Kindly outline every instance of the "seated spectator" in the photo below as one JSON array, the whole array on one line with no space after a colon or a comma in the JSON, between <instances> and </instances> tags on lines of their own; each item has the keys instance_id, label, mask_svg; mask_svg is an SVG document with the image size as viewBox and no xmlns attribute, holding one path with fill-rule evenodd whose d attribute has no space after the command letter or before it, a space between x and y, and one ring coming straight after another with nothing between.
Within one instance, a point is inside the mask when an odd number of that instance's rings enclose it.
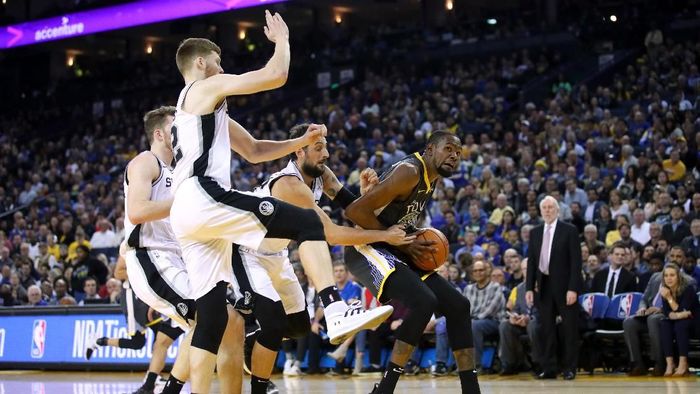
<instances>
[{"instance_id":1,"label":"seated spectator","mask_svg":"<svg viewBox=\"0 0 700 394\"><path fill-rule=\"evenodd\" d=\"M609 207L605 203L600 206L599 214L598 218L593 222L597 229L598 236L598 240L605 243L609 232L616 230L616 222L612 218ZM605 246L611 246L611 244Z\"/></svg>"},{"instance_id":2,"label":"seated spectator","mask_svg":"<svg viewBox=\"0 0 700 394\"><path fill-rule=\"evenodd\" d=\"M473 257L478 253L484 254L484 250L481 246L476 244L476 232L470 229L467 229L465 237L465 245L457 250L455 253L455 260L460 262L460 255L467 254Z\"/></svg>"},{"instance_id":3,"label":"seated spectator","mask_svg":"<svg viewBox=\"0 0 700 394\"><path fill-rule=\"evenodd\" d=\"M609 256L610 266L598 272L593 279L592 287L592 291L606 294L610 298L618 294L629 292L635 292L637 283L635 276L621 266L626 253L624 245L620 243L616 243L611 249Z\"/></svg>"},{"instance_id":4,"label":"seated spectator","mask_svg":"<svg viewBox=\"0 0 700 394\"><path fill-rule=\"evenodd\" d=\"M502 216L501 224L496 228L496 234L505 239L510 231L514 230L517 232L519 231L519 227L515 224L515 212L511 207L507 206L504 210Z\"/></svg>"},{"instance_id":5,"label":"seated spectator","mask_svg":"<svg viewBox=\"0 0 700 394\"><path fill-rule=\"evenodd\" d=\"M41 283L42 299L49 305L55 305L56 301L54 292L53 287L53 282L47 278L42 279Z\"/></svg>"},{"instance_id":6,"label":"seated spectator","mask_svg":"<svg viewBox=\"0 0 700 394\"><path fill-rule=\"evenodd\" d=\"M100 249L107 248L117 248L120 242L115 233L112 229L111 223L106 219L102 219L97 223L96 230L93 234L89 242L92 248Z\"/></svg>"},{"instance_id":7,"label":"seated spectator","mask_svg":"<svg viewBox=\"0 0 700 394\"><path fill-rule=\"evenodd\" d=\"M39 287L35 285L31 285L27 290L27 295L28 299L27 306L45 306L49 304L42 299L42 292Z\"/></svg>"},{"instance_id":8,"label":"seated spectator","mask_svg":"<svg viewBox=\"0 0 700 394\"><path fill-rule=\"evenodd\" d=\"M10 276L10 284L11 288L12 298L17 301L21 304L27 303L27 295L26 288L22 286L20 281L20 277L17 272L12 272Z\"/></svg>"},{"instance_id":9,"label":"seated spectator","mask_svg":"<svg viewBox=\"0 0 700 394\"><path fill-rule=\"evenodd\" d=\"M97 292L98 289L97 284L97 278L89 277L84 280L84 285L83 290L84 294L83 298L79 301L78 305L85 305L85 300L97 300L102 299Z\"/></svg>"},{"instance_id":10,"label":"seated spectator","mask_svg":"<svg viewBox=\"0 0 700 394\"><path fill-rule=\"evenodd\" d=\"M681 247L689 254L691 254L696 257L700 257L700 217L692 220L690 228L691 232L691 235L685 238L681 243Z\"/></svg>"},{"instance_id":11,"label":"seated spectator","mask_svg":"<svg viewBox=\"0 0 700 394\"><path fill-rule=\"evenodd\" d=\"M504 254L504 260L506 268L508 271L508 277L506 281L505 286L510 290L511 290L524 281L524 272L521 268L521 263L522 257L517 253L515 249L512 248L507 250Z\"/></svg>"},{"instance_id":12,"label":"seated spectator","mask_svg":"<svg viewBox=\"0 0 700 394\"><path fill-rule=\"evenodd\" d=\"M668 241L669 245L672 246L680 245L685 238L692 235L689 224L684 221L685 212L683 207L679 204L674 204L671 209L671 222L662 226L662 238Z\"/></svg>"},{"instance_id":13,"label":"seated spectator","mask_svg":"<svg viewBox=\"0 0 700 394\"><path fill-rule=\"evenodd\" d=\"M633 211L633 223L631 227L631 238L642 245L646 245L650 239L650 223L646 221L643 209L638 208Z\"/></svg>"},{"instance_id":14,"label":"seated spectator","mask_svg":"<svg viewBox=\"0 0 700 394\"><path fill-rule=\"evenodd\" d=\"M88 251L91 247L90 242L86 240L86 234L80 227L75 233L75 240L69 244L68 248L68 252L67 261L73 262L77 257L77 250L79 246L84 246Z\"/></svg>"},{"instance_id":15,"label":"seated spectator","mask_svg":"<svg viewBox=\"0 0 700 394\"><path fill-rule=\"evenodd\" d=\"M444 217L445 221L445 225L439 229L446 237L450 246L458 244L459 240L459 235L461 230L460 225L456 223L454 211L449 211L445 212Z\"/></svg>"},{"instance_id":16,"label":"seated spectator","mask_svg":"<svg viewBox=\"0 0 700 394\"><path fill-rule=\"evenodd\" d=\"M84 282L87 277L93 277L97 279L99 283L105 283L108 272L108 268L103 263L96 259L89 256L89 249L86 245L81 245L76 248L76 257L72 264L72 269L70 275L70 287L76 300L79 302L84 298L83 290Z\"/></svg>"},{"instance_id":17,"label":"seated spectator","mask_svg":"<svg viewBox=\"0 0 700 394\"><path fill-rule=\"evenodd\" d=\"M593 224L589 224L584 227L583 239L582 244L585 244L588 248L590 253L595 253L600 248L605 248L605 244L598 239L598 228Z\"/></svg>"},{"instance_id":18,"label":"seated spectator","mask_svg":"<svg viewBox=\"0 0 700 394\"><path fill-rule=\"evenodd\" d=\"M666 265L663 271L663 283L658 291L663 300L663 314L668 318L661 320L660 324L662 349L666 362L666 370L663 376L688 376L688 356L689 340L691 336L700 337L700 304L697 297L695 287L687 282L681 272L680 267L672 263ZM677 351L679 358L678 367L674 362L674 355Z\"/></svg>"},{"instance_id":19,"label":"seated spectator","mask_svg":"<svg viewBox=\"0 0 700 394\"><path fill-rule=\"evenodd\" d=\"M21 302L17 299L10 283L2 283L0 286L0 299L2 299L2 306L9 307L17 305L21 305Z\"/></svg>"},{"instance_id":20,"label":"seated spectator","mask_svg":"<svg viewBox=\"0 0 700 394\"><path fill-rule=\"evenodd\" d=\"M664 262L664 256L658 253L654 253L649 260L648 264L649 270L638 277L637 291L643 293L645 290L652 276L656 273L661 272Z\"/></svg>"},{"instance_id":21,"label":"seated spectator","mask_svg":"<svg viewBox=\"0 0 700 394\"><path fill-rule=\"evenodd\" d=\"M55 302L52 304L55 305L60 304L61 300L68 295L68 283L64 277L59 277L54 280L53 284L54 292L54 296Z\"/></svg>"},{"instance_id":22,"label":"seated spectator","mask_svg":"<svg viewBox=\"0 0 700 394\"><path fill-rule=\"evenodd\" d=\"M583 288L586 293L594 292L593 287L593 280L600 270L602 266L599 259L596 255L593 254L588 256L588 258L585 262L584 275L584 281Z\"/></svg>"},{"instance_id":23,"label":"seated spectator","mask_svg":"<svg viewBox=\"0 0 700 394\"><path fill-rule=\"evenodd\" d=\"M461 269L455 264L450 264L447 269L449 283L453 285L461 294L468 283L463 279L463 275Z\"/></svg>"},{"instance_id":24,"label":"seated spectator","mask_svg":"<svg viewBox=\"0 0 700 394\"><path fill-rule=\"evenodd\" d=\"M482 261L476 261L472 266L472 278L475 283L469 284L465 289L464 294L470 302L471 308L472 328L474 340L475 358L475 364L477 369L481 369L481 357L483 350L483 343L486 336L496 335L498 332L498 324L504 312L505 302L501 288L498 284L491 281L487 271L487 265Z\"/></svg>"},{"instance_id":25,"label":"seated spectator","mask_svg":"<svg viewBox=\"0 0 700 394\"><path fill-rule=\"evenodd\" d=\"M525 298L526 289L524 281L511 291L506 304L507 314L507 319L501 321L499 325L499 352L501 359L503 365L501 375L512 375L516 374L520 371L529 369L528 363L524 353L520 339L520 335L527 334L530 340L532 352L531 359L535 364L539 364L539 346L535 332L537 326L535 314L527 305ZM524 259L520 264L522 272L526 275L527 269L527 259Z\"/></svg>"},{"instance_id":26,"label":"seated spectator","mask_svg":"<svg viewBox=\"0 0 700 394\"><path fill-rule=\"evenodd\" d=\"M115 278L110 278L104 287L106 295L100 295L100 297L106 297L110 299L110 304L119 304L121 295L122 285L121 281Z\"/></svg>"}]
</instances>

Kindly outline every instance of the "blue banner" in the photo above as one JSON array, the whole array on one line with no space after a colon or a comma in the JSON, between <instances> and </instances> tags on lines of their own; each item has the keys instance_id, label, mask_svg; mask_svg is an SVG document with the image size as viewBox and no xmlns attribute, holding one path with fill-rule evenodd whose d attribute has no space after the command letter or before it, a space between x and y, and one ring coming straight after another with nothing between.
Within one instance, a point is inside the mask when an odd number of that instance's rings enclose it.
<instances>
[{"instance_id":1,"label":"blue banner","mask_svg":"<svg viewBox=\"0 0 700 394\"><path fill-rule=\"evenodd\" d=\"M84 359L87 342L94 332L96 337L129 338L124 315L112 314L37 315L0 316L0 363L76 363L99 364L148 364L152 354L153 331L148 329L146 346L138 350L98 346L90 361ZM181 336L168 350L166 362L174 362L180 342L184 336Z\"/></svg>"}]
</instances>

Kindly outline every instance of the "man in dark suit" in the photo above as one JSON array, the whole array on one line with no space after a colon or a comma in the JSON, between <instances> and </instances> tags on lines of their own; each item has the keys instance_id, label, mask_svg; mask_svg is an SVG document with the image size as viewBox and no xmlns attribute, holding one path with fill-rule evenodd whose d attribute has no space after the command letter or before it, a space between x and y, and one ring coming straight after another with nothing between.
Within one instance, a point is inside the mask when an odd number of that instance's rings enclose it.
<instances>
[{"instance_id":1,"label":"man in dark suit","mask_svg":"<svg viewBox=\"0 0 700 394\"><path fill-rule=\"evenodd\" d=\"M564 340L564 367L563 376L565 380L575 379L578 349L578 311L577 298L582 288L582 260L578 232L575 226L558 220L559 208L557 200L548 195L540 203L540 211L545 223L534 228L531 232L528 271L526 278L526 302L530 305L536 305L540 313L543 372L538 375L538 379L555 379L557 375L557 367L555 343L556 334L555 319L557 315L561 316ZM537 297L534 296L537 288Z\"/></svg>"},{"instance_id":2,"label":"man in dark suit","mask_svg":"<svg viewBox=\"0 0 700 394\"><path fill-rule=\"evenodd\" d=\"M679 204L673 204L671 211L671 222L664 225L662 229L662 238L667 240L670 246L675 246L680 245L683 239L691 235L690 226L683 219L685 212L683 206Z\"/></svg>"},{"instance_id":3,"label":"man in dark suit","mask_svg":"<svg viewBox=\"0 0 700 394\"><path fill-rule=\"evenodd\" d=\"M610 298L618 294L636 291L636 281L634 275L622 267L622 261L626 253L625 245L620 242L616 242L612 247L609 254L610 266L596 273L593 280L592 289L593 292L600 292L605 294Z\"/></svg>"}]
</instances>

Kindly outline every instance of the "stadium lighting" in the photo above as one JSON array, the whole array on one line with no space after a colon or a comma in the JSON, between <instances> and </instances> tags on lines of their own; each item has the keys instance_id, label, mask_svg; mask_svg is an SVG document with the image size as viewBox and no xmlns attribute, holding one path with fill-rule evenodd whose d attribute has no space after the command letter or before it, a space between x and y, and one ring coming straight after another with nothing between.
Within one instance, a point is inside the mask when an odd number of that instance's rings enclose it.
<instances>
[{"instance_id":1,"label":"stadium lighting","mask_svg":"<svg viewBox=\"0 0 700 394\"><path fill-rule=\"evenodd\" d=\"M340 13L336 13L334 19L337 24L341 24L342 22L342 15Z\"/></svg>"},{"instance_id":2,"label":"stadium lighting","mask_svg":"<svg viewBox=\"0 0 700 394\"><path fill-rule=\"evenodd\" d=\"M454 0L446 0L445 5L446 10L448 11L452 11L454 6L453 1Z\"/></svg>"},{"instance_id":3,"label":"stadium lighting","mask_svg":"<svg viewBox=\"0 0 700 394\"><path fill-rule=\"evenodd\" d=\"M146 53L150 55L153 51L153 47L151 43L148 43L146 47Z\"/></svg>"},{"instance_id":4,"label":"stadium lighting","mask_svg":"<svg viewBox=\"0 0 700 394\"><path fill-rule=\"evenodd\" d=\"M66 63L68 67L72 67L74 65L75 57L74 55L70 54L68 56L67 54L67 59Z\"/></svg>"},{"instance_id":5,"label":"stadium lighting","mask_svg":"<svg viewBox=\"0 0 700 394\"><path fill-rule=\"evenodd\" d=\"M492 25L496 25L497 23L497 19L493 18L489 18L488 20L487 18L487 24Z\"/></svg>"},{"instance_id":6,"label":"stadium lighting","mask_svg":"<svg viewBox=\"0 0 700 394\"><path fill-rule=\"evenodd\" d=\"M617 21L617 19L616 15L613 14L612 16L611 14L609 18L612 23L613 21L613 23Z\"/></svg>"},{"instance_id":7,"label":"stadium lighting","mask_svg":"<svg viewBox=\"0 0 700 394\"><path fill-rule=\"evenodd\" d=\"M241 40L245 40L246 36L246 29L242 27L239 30L238 38Z\"/></svg>"}]
</instances>

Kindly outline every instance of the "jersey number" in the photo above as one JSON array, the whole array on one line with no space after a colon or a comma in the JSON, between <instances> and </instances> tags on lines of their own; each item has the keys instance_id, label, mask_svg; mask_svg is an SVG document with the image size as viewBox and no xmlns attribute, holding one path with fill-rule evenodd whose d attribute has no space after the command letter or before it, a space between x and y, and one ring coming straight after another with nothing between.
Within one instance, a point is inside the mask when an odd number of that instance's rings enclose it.
<instances>
[{"instance_id":1,"label":"jersey number","mask_svg":"<svg viewBox=\"0 0 700 394\"><path fill-rule=\"evenodd\" d=\"M177 128L174 124L171 129L172 139L172 143L175 155L175 162L177 163L183 156L182 152L178 144ZM167 186L170 187L169 183Z\"/></svg>"}]
</instances>

